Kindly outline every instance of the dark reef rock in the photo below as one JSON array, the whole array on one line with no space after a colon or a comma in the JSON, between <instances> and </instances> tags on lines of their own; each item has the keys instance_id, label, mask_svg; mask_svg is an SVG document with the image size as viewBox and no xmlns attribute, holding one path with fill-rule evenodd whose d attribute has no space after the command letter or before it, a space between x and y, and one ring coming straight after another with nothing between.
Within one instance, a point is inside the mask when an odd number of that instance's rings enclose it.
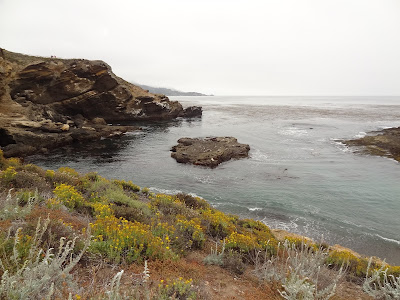
<instances>
[{"instance_id":1,"label":"dark reef rock","mask_svg":"<svg viewBox=\"0 0 400 300\"><path fill-rule=\"evenodd\" d=\"M201 117L202 115L202 107L196 106L192 106L183 110L183 112L181 114L182 117L190 118L195 117Z\"/></svg>"},{"instance_id":2,"label":"dark reef rock","mask_svg":"<svg viewBox=\"0 0 400 300\"><path fill-rule=\"evenodd\" d=\"M125 124L135 121L160 120L168 120L180 117L191 117L201 115L201 108L197 107L184 109L178 101L170 101L167 96L152 94L114 75L108 65L101 61L92 61L80 59L54 59L35 57L4 51L5 57L0 59L0 145L6 156L31 154L43 148L49 149L75 142L81 142L119 134L135 128L128 126L112 126L121 122Z\"/></svg>"},{"instance_id":3,"label":"dark reef rock","mask_svg":"<svg viewBox=\"0 0 400 300\"><path fill-rule=\"evenodd\" d=\"M248 153L250 149L249 145L238 143L236 138L230 137L208 137L206 138L182 138L178 140L178 145L172 147L171 151L172 151L171 155L178 163L188 163L213 168L217 166L221 163L229 160L233 158L243 158L248 157Z\"/></svg>"},{"instance_id":4,"label":"dark reef rock","mask_svg":"<svg viewBox=\"0 0 400 300\"><path fill-rule=\"evenodd\" d=\"M345 144L349 146L356 146L361 147L361 152L373 155L389 157L394 159L400 162L400 127L395 128L390 128L379 131L369 133L369 135L359 139L341 141Z\"/></svg>"}]
</instances>

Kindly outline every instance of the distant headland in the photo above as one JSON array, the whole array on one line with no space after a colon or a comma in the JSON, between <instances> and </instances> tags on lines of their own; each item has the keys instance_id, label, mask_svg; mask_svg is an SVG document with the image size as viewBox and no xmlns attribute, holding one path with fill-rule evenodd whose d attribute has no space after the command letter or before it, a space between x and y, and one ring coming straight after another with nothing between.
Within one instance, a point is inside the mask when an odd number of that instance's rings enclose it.
<instances>
[{"instance_id":1,"label":"distant headland","mask_svg":"<svg viewBox=\"0 0 400 300\"><path fill-rule=\"evenodd\" d=\"M215 96L211 94L209 95L197 92L185 92L173 89L161 87L154 87L146 85L140 84L135 84L141 87L142 89L147 90L151 93L158 94L163 94L167 96Z\"/></svg>"}]
</instances>

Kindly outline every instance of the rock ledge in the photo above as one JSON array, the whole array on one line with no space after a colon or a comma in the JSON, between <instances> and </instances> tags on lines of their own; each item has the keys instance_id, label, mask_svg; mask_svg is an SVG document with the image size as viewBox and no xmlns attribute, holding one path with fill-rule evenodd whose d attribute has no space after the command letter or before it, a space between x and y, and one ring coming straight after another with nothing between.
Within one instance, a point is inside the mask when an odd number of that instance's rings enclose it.
<instances>
[{"instance_id":1,"label":"rock ledge","mask_svg":"<svg viewBox=\"0 0 400 300\"><path fill-rule=\"evenodd\" d=\"M400 162L400 127L396 128L389 128L369 133L368 135L362 138L342 141L341 142L348 146L355 146L362 147L360 152L366 153L372 155L389 157L394 159Z\"/></svg>"},{"instance_id":2,"label":"rock ledge","mask_svg":"<svg viewBox=\"0 0 400 300\"><path fill-rule=\"evenodd\" d=\"M214 168L220 164L233 158L243 158L248 157L248 153L250 149L249 145L238 143L236 138L232 137L209 137L205 138L182 138L178 140L178 145L173 146L171 149L171 155L178 163L186 163Z\"/></svg>"}]
</instances>

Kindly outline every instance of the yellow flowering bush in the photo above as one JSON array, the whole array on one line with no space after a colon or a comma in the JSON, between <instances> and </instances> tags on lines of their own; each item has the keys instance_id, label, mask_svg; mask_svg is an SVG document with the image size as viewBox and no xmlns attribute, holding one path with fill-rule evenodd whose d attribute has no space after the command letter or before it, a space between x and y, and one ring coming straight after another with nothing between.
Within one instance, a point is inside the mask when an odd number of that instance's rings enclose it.
<instances>
[{"instance_id":1,"label":"yellow flowering bush","mask_svg":"<svg viewBox=\"0 0 400 300\"><path fill-rule=\"evenodd\" d=\"M21 165L21 160L18 158L12 157L7 159L7 164L8 166L17 167Z\"/></svg>"},{"instance_id":2,"label":"yellow flowering bush","mask_svg":"<svg viewBox=\"0 0 400 300\"><path fill-rule=\"evenodd\" d=\"M158 219L154 219L154 217L151 224L151 230L154 236L162 237L163 238L167 236L173 236L175 232L175 227L171 225L170 225L166 222L162 222Z\"/></svg>"},{"instance_id":3,"label":"yellow flowering bush","mask_svg":"<svg viewBox=\"0 0 400 300\"><path fill-rule=\"evenodd\" d=\"M53 180L51 179L53 179L55 175L55 171L53 170L46 170L45 174L45 178Z\"/></svg>"},{"instance_id":4,"label":"yellow flowering bush","mask_svg":"<svg viewBox=\"0 0 400 300\"><path fill-rule=\"evenodd\" d=\"M17 172L13 166L9 166L8 168L1 172L0 173L0 181L1 179L4 183L4 184L8 186L12 184L17 174Z\"/></svg>"},{"instance_id":5,"label":"yellow flowering bush","mask_svg":"<svg viewBox=\"0 0 400 300\"><path fill-rule=\"evenodd\" d=\"M75 170L71 168L67 167L60 167L58 170L58 172L67 174L73 177L78 177L80 176L78 172Z\"/></svg>"},{"instance_id":6,"label":"yellow flowering bush","mask_svg":"<svg viewBox=\"0 0 400 300\"><path fill-rule=\"evenodd\" d=\"M251 234L246 234L246 235L238 233L239 232L232 232L225 240L225 245L226 249L230 249L238 251L238 252L247 253L255 249L261 249L261 246L259 245L255 236Z\"/></svg>"},{"instance_id":7,"label":"yellow flowering bush","mask_svg":"<svg viewBox=\"0 0 400 300\"><path fill-rule=\"evenodd\" d=\"M399 277L400 275L400 266L389 266L388 269L387 274L389 275L393 275L395 277Z\"/></svg>"},{"instance_id":8,"label":"yellow flowering bush","mask_svg":"<svg viewBox=\"0 0 400 300\"><path fill-rule=\"evenodd\" d=\"M165 215L169 215L186 214L190 214L190 209L186 207L186 205L174 195L158 194L154 196L149 197L152 199L150 204L153 211L157 211L158 210L164 214Z\"/></svg>"},{"instance_id":9,"label":"yellow flowering bush","mask_svg":"<svg viewBox=\"0 0 400 300\"><path fill-rule=\"evenodd\" d=\"M76 190L75 187L65 184L61 184L57 185L53 192L58 200L62 201L65 206L72 209L75 208L82 206L85 200L81 193Z\"/></svg>"},{"instance_id":10,"label":"yellow flowering bush","mask_svg":"<svg viewBox=\"0 0 400 300\"><path fill-rule=\"evenodd\" d=\"M112 208L105 204L93 204L95 209L96 217L95 223L90 224L94 237L93 242L90 247L92 251L104 254L115 263L123 261L129 263L138 260L142 260L146 258L173 258L175 255L170 248L170 241L168 236L162 237L153 235L150 225L137 222L132 222L122 218L116 218L112 213Z\"/></svg>"},{"instance_id":11,"label":"yellow flowering bush","mask_svg":"<svg viewBox=\"0 0 400 300\"><path fill-rule=\"evenodd\" d=\"M61 200L53 198L49 198L46 202L46 204L47 208L52 209L60 209L63 203Z\"/></svg>"},{"instance_id":12,"label":"yellow flowering bush","mask_svg":"<svg viewBox=\"0 0 400 300\"><path fill-rule=\"evenodd\" d=\"M367 267L369 262L365 259L356 257L355 255L348 251L341 251L335 250L331 252L330 251L329 255L326 260L326 263L335 266L348 265L348 272L359 277L364 277L366 274Z\"/></svg>"},{"instance_id":13,"label":"yellow flowering bush","mask_svg":"<svg viewBox=\"0 0 400 300\"><path fill-rule=\"evenodd\" d=\"M140 187L132 183L134 182L130 181L127 181L129 182L122 180L113 180L113 183L120 187L121 188L128 191L132 192L136 192L140 191Z\"/></svg>"},{"instance_id":14,"label":"yellow flowering bush","mask_svg":"<svg viewBox=\"0 0 400 300\"><path fill-rule=\"evenodd\" d=\"M4 154L2 150L0 148L0 169L2 169L6 164L6 159L4 158Z\"/></svg>"},{"instance_id":15,"label":"yellow flowering bush","mask_svg":"<svg viewBox=\"0 0 400 300\"><path fill-rule=\"evenodd\" d=\"M186 248L191 248L192 246L195 248L203 248L206 238L206 237L201 226L201 222L199 218L194 218L190 220L186 219L183 215L176 215L176 228L179 230L180 234L184 239L186 243Z\"/></svg>"},{"instance_id":16,"label":"yellow flowering bush","mask_svg":"<svg viewBox=\"0 0 400 300\"><path fill-rule=\"evenodd\" d=\"M238 224L242 227L248 229L254 230L263 231L270 233L270 228L266 225L260 221L256 220L248 219L241 219L243 220L239 220Z\"/></svg>"},{"instance_id":17,"label":"yellow flowering bush","mask_svg":"<svg viewBox=\"0 0 400 300\"><path fill-rule=\"evenodd\" d=\"M234 216L225 214L224 213L214 209L206 209L201 211L202 224L206 229L208 234L214 237L218 237L223 238L233 233L236 229L235 223L238 217Z\"/></svg>"},{"instance_id":18,"label":"yellow flowering bush","mask_svg":"<svg viewBox=\"0 0 400 300\"><path fill-rule=\"evenodd\" d=\"M165 300L170 299L197 299L197 293L193 290L192 279L185 280L181 277L166 283L164 280L160 280L158 298L156 299L161 299Z\"/></svg>"}]
</instances>

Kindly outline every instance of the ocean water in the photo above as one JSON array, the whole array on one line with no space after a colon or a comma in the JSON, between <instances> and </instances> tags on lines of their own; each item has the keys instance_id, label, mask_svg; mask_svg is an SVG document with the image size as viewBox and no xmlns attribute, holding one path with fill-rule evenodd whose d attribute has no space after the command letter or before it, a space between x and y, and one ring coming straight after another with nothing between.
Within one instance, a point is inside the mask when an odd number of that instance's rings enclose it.
<instances>
[{"instance_id":1,"label":"ocean water","mask_svg":"<svg viewBox=\"0 0 400 300\"><path fill-rule=\"evenodd\" d=\"M360 154L342 144L337 140L360 137L371 131L400 125L400 97L215 97L170 97L186 106L193 105L203 105L203 117L199 119L179 120L141 124L143 131L126 134L122 138L108 139L83 146L57 150L46 156L32 156L27 160L46 168L55 169L61 166L69 166L83 172L94 171L105 177L131 180L138 185L149 187L156 192L174 193L182 191L203 197L220 210L263 221L272 228L280 228L333 244L340 244L366 255L374 255L385 259L390 263L400 265L400 164L391 159ZM170 157L170 149L180 137L203 137L208 136L235 136L239 142L250 144L250 158L227 162L214 169L180 164Z\"/></svg>"}]
</instances>

